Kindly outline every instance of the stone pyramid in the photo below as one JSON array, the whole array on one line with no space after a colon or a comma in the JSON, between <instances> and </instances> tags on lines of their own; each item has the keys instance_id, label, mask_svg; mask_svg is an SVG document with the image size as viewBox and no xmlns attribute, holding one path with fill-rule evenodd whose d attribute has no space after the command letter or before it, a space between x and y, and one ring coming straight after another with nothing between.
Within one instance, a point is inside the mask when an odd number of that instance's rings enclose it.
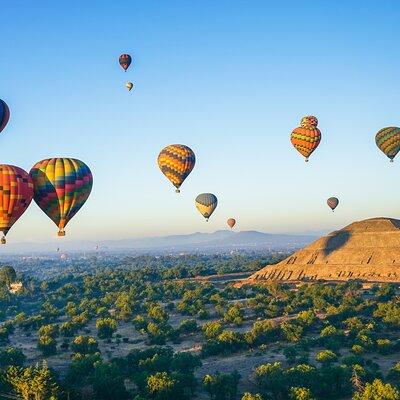
<instances>
[{"instance_id":1,"label":"stone pyramid","mask_svg":"<svg viewBox=\"0 0 400 400\"><path fill-rule=\"evenodd\" d=\"M400 220L380 217L356 222L317 240L277 264L267 266L251 276L244 283L261 283L261 281L296 281L325 280L340 281L352 279L375 282L400 282Z\"/></svg>"}]
</instances>

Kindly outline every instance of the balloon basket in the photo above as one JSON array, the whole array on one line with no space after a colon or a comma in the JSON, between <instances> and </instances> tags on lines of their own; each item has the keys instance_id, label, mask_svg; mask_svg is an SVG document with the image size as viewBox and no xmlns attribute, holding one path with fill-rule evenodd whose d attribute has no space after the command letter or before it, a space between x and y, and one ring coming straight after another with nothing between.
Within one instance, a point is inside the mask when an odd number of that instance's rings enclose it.
<instances>
[{"instance_id":1,"label":"balloon basket","mask_svg":"<svg viewBox=\"0 0 400 400\"><path fill-rule=\"evenodd\" d=\"M180 193L180 189L176 189L175 192L176 193Z\"/></svg>"},{"instance_id":2,"label":"balloon basket","mask_svg":"<svg viewBox=\"0 0 400 400\"><path fill-rule=\"evenodd\" d=\"M6 239L7 238L3 237L1 239L1 244L6 244Z\"/></svg>"},{"instance_id":3,"label":"balloon basket","mask_svg":"<svg viewBox=\"0 0 400 400\"><path fill-rule=\"evenodd\" d=\"M65 236L65 231L62 230L61 232L61 229L58 233L58 236L61 237Z\"/></svg>"}]
</instances>

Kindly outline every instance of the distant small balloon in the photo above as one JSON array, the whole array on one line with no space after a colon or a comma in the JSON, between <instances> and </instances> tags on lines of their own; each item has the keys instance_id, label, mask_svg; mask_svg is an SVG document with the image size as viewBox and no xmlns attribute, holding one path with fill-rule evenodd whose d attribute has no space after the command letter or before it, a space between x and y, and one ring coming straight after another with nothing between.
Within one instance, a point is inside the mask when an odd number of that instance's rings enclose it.
<instances>
[{"instance_id":1,"label":"distant small balloon","mask_svg":"<svg viewBox=\"0 0 400 400\"><path fill-rule=\"evenodd\" d=\"M236 220L233 218L229 218L227 221L228 226L232 229L235 225L236 224Z\"/></svg>"},{"instance_id":2,"label":"distant small balloon","mask_svg":"<svg viewBox=\"0 0 400 400\"><path fill-rule=\"evenodd\" d=\"M390 160L392 162L400 150L400 128L396 127L387 127L378 131L375 138L378 147Z\"/></svg>"},{"instance_id":3,"label":"distant small balloon","mask_svg":"<svg viewBox=\"0 0 400 400\"><path fill-rule=\"evenodd\" d=\"M130 55L128 54L121 54L119 58L119 63L122 68L126 71L129 67L132 61L132 59Z\"/></svg>"},{"instance_id":4,"label":"distant small balloon","mask_svg":"<svg viewBox=\"0 0 400 400\"><path fill-rule=\"evenodd\" d=\"M317 127L318 123L318 119L314 116L306 116L301 119L300 126L296 128L292 131L291 138L291 143L299 153L305 157L305 160L307 163L310 156L318 146L321 140L321 132Z\"/></svg>"},{"instance_id":5,"label":"distant small balloon","mask_svg":"<svg viewBox=\"0 0 400 400\"><path fill-rule=\"evenodd\" d=\"M0 131L1 133L9 121L10 115L10 111L7 105L4 101L0 99Z\"/></svg>"},{"instance_id":6,"label":"distant small balloon","mask_svg":"<svg viewBox=\"0 0 400 400\"><path fill-rule=\"evenodd\" d=\"M206 220L207 221L216 209L218 202L217 198L214 194L208 193L204 193L200 194L196 197L195 202L196 207Z\"/></svg>"},{"instance_id":7,"label":"distant small balloon","mask_svg":"<svg viewBox=\"0 0 400 400\"><path fill-rule=\"evenodd\" d=\"M132 82L127 82L125 85L125 87L129 90L127 91L131 91L133 87L134 86Z\"/></svg>"},{"instance_id":8,"label":"distant small balloon","mask_svg":"<svg viewBox=\"0 0 400 400\"><path fill-rule=\"evenodd\" d=\"M331 211L334 211L338 205L339 203L339 202L338 198L334 197L330 197L327 201L328 206L333 210Z\"/></svg>"}]
</instances>

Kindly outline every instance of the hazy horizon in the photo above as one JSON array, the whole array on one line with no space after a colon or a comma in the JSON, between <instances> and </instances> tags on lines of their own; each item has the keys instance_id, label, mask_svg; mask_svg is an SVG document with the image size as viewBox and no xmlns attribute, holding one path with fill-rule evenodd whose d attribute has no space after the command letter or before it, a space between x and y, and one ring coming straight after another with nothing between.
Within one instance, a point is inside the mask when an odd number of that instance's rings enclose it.
<instances>
[{"instance_id":1,"label":"hazy horizon","mask_svg":"<svg viewBox=\"0 0 400 400\"><path fill-rule=\"evenodd\" d=\"M136 2L88 3L45 0L33 5L18 0L2 5L3 20L0 29L3 38L0 68L0 96L11 108L11 120L0 136L1 162L20 166L28 171L35 162L48 157L61 156L80 158L91 168L95 179L92 194L83 208L67 226L67 241L141 238L225 229L227 217L236 217L238 230L253 230L271 233L329 232L357 220L380 216L397 217L399 213L399 197L392 194L400 172L399 159L393 165L375 146L374 135L381 127L400 125L397 101L400 85L398 77L397 26L400 4L384 2L329 3L288 1L283 3L255 2ZM184 143L196 151L197 163L178 196L158 168L156 162L159 151L170 143ZM7 235L8 244L34 241L52 242L57 232L56 225L33 203ZM291 146L289 134L307 114L318 116L323 141L307 164ZM207 224L195 208L193 199L201 192L214 192L219 200L218 208ZM124 52L132 54L133 62L127 74L119 67L118 56ZM325 204L329 196L338 196L341 204L333 214ZM127 92L123 84L129 80L136 84L132 92Z\"/></svg>"}]
</instances>

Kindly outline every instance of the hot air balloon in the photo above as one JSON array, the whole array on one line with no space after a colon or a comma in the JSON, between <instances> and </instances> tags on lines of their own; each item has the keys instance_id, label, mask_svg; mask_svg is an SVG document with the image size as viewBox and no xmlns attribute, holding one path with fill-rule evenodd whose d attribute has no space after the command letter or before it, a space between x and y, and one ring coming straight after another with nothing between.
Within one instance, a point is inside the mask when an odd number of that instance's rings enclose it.
<instances>
[{"instance_id":1,"label":"hot air balloon","mask_svg":"<svg viewBox=\"0 0 400 400\"><path fill-rule=\"evenodd\" d=\"M127 91L131 91L133 87L134 86L132 82L127 82L125 85L125 87L129 90Z\"/></svg>"},{"instance_id":2,"label":"hot air balloon","mask_svg":"<svg viewBox=\"0 0 400 400\"><path fill-rule=\"evenodd\" d=\"M395 157L400 150L400 128L396 127L387 127L378 131L375 138L378 148L390 159L391 163Z\"/></svg>"},{"instance_id":3,"label":"hot air balloon","mask_svg":"<svg viewBox=\"0 0 400 400\"><path fill-rule=\"evenodd\" d=\"M176 188L176 192L180 193L180 187L192 170L194 168L196 159L193 151L187 146L179 144L174 144L166 147L159 153L158 160L158 165L162 172L172 183Z\"/></svg>"},{"instance_id":4,"label":"hot air balloon","mask_svg":"<svg viewBox=\"0 0 400 400\"><path fill-rule=\"evenodd\" d=\"M197 196L195 200L195 204L198 210L203 216L206 220L207 221L214 211L217 206L218 202L217 198L214 194L208 193L202 193Z\"/></svg>"},{"instance_id":5,"label":"hot air balloon","mask_svg":"<svg viewBox=\"0 0 400 400\"><path fill-rule=\"evenodd\" d=\"M338 205L339 203L339 200L335 197L330 197L327 201L328 206L332 209L333 212Z\"/></svg>"},{"instance_id":6,"label":"hot air balloon","mask_svg":"<svg viewBox=\"0 0 400 400\"><path fill-rule=\"evenodd\" d=\"M121 54L119 58L119 63L126 73L126 71L129 67L132 61L132 59L130 55L128 54Z\"/></svg>"},{"instance_id":7,"label":"hot air balloon","mask_svg":"<svg viewBox=\"0 0 400 400\"><path fill-rule=\"evenodd\" d=\"M305 157L305 161L308 162L308 159L313 152L318 146L321 140L321 131L317 128L318 122L317 118L313 116L306 116L301 119L300 126L296 128L292 131L291 138L291 142L298 152Z\"/></svg>"},{"instance_id":8,"label":"hot air balloon","mask_svg":"<svg viewBox=\"0 0 400 400\"><path fill-rule=\"evenodd\" d=\"M8 122L10 117L10 113L9 109L7 105L4 101L0 99L0 133L4 129Z\"/></svg>"},{"instance_id":9,"label":"hot air balloon","mask_svg":"<svg viewBox=\"0 0 400 400\"><path fill-rule=\"evenodd\" d=\"M40 161L33 166L30 173L34 186L34 200L46 215L59 227L58 236L65 236L64 228L71 219L80 209L84 204L89 196L92 188L93 180L91 172L88 166L79 160L71 158L51 158Z\"/></svg>"},{"instance_id":10,"label":"hot air balloon","mask_svg":"<svg viewBox=\"0 0 400 400\"><path fill-rule=\"evenodd\" d=\"M28 207L33 197L33 183L31 178L27 172L16 166L1 164L0 167L0 230L3 234L1 241L2 245L6 243L5 237L12 226L20 217Z\"/></svg>"},{"instance_id":11,"label":"hot air balloon","mask_svg":"<svg viewBox=\"0 0 400 400\"><path fill-rule=\"evenodd\" d=\"M232 229L235 225L236 224L236 220L233 218L229 218L227 221L228 226Z\"/></svg>"}]
</instances>

